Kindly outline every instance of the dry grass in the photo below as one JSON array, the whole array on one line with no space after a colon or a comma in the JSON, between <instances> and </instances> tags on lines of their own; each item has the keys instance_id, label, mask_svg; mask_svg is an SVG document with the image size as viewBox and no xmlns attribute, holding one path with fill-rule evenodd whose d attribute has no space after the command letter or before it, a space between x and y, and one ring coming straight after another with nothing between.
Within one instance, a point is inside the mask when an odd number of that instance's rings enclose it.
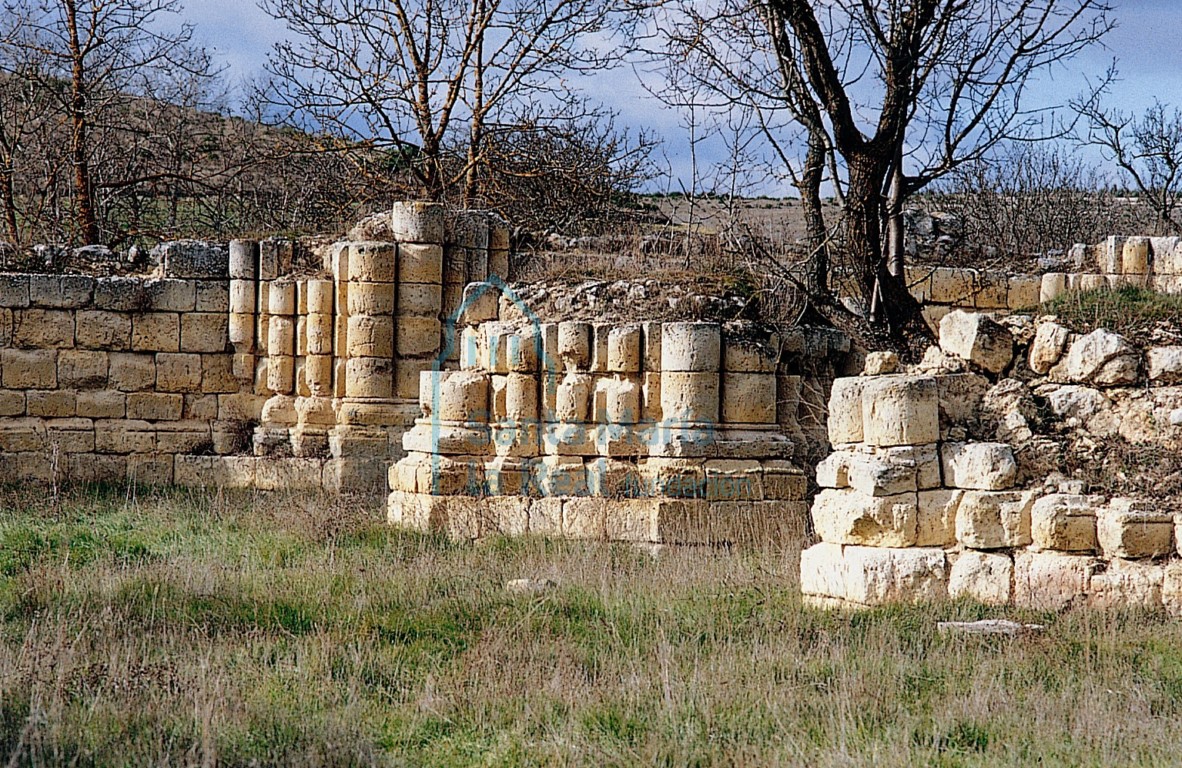
<instances>
[{"instance_id":1,"label":"dry grass","mask_svg":"<svg viewBox=\"0 0 1182 768\"><path fill-rule=\"evenodd\" d=\"M1164 764L1174 762L1182 745L1182 628L1164 616L1139 614L1016 615L1052 624L1046 637L1020 640L945 638L935 631L935 620L1000 614L972 605L891 609L850 616L802 609L784 556L773 552L666 551L656 558L636 549L529 540L461 544L391 531L361 502L307 497L220 496L181 492L74 491L53 505L37 490L0 490L0 754L14 764L148 765L801 765ZM553 578L560 586L542 596L509 595L502 584L516 577Z\"/></svg>"}]
</instances>

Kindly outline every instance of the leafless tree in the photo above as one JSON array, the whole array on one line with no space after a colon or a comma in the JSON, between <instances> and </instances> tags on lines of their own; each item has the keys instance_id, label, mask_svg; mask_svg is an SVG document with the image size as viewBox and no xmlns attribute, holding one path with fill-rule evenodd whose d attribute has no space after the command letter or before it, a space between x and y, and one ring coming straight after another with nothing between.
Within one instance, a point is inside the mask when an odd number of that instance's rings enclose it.
<instances>
[{"instance_id":1,"label":"leafless tree","mask_svg":"<svg viewBox=\"0 0 1182 768\"><path fill-rule=\"evenodd\" d=\"M1065 61L1103 36L1112 24L1106 0L834 0L822 3L805 0L722 0L720 5L685 4L678 12L682 25L675 47L710 64L722 104L745 103L767 117L768 133L777 140L787 118L803 132L795 146L804 145L805 162L796 164L782 142L772 145L794 170L810 219L810 240L823 240L830 230L820 203L820 188L827 181L841 200L840 242L872 325L899 338L906 329L927 334L901 276L903 204L909 197L961 165L987 156L992 148L1010 140L1055 136L1059 129L1047 123L1047 105L1031 108L1024 97L1031 78Z\"/></svg>"},{"instance_id":2,"label":"leafless tree","mask_svg":"<svg viewBox=\"0 0 1182 768\"><path fill-rule=\"evenodd\" d=\"M1178 219L1179 192L1182 187L1182 111L1171 108L1157 100L1140 116L1104 107L1099 97L1077 103L1078 111L1088 120L1088 127L1082 143L1100 148L1106 159L1114 163L1133 184L1154 211L1156 233L1162 235L1182 231L1182 223Z\"/></svg>"},{"instance_id":3,"label":"leafless tree","mask_svg":"<svg viewBox=\"0 0 1182 768\"><path fill-rule=\"evenodd\" d=\"M528 115L530 125L544 122L537 105L567 101L571 77L588 71L601 72L623 55L610 38L631 15L609 0L261 0L264 10L286 23L290 38L276 46L268 66L271 77L270 99L281 120L312 132L367 145L405 157L424 194L439 200L459 185L468 204L475 201L487 159L488 126L514 124L515 116ZM448 155L458 150L458 162Z\"/></svg>"}]
</instances>

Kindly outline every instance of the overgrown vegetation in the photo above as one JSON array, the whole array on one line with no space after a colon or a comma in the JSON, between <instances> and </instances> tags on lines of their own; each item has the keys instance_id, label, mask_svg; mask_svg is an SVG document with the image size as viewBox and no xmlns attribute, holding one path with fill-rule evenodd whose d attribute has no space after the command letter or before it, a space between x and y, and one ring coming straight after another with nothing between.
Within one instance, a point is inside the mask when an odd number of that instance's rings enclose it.
<instances>
[{"instance_id":1,"label":"overgrown vegetation","mask_svg":"<svg viewBox=\"0 0 1182 768\"><path fill-rule=\"evenodd\" d=\"M1106 289L1066 293L1040 307L1041 313L1057 315L1065 324L1080 332L1087 332L1099 328L1105 328L1123 335L1134 337L1162 327L1177 329L1182 325L1182 296L1164 294L1133 286L1126 286L1114 290Z\"/></svg>"},{"instance_id":2,"label":"overgrown vegetation","mask_svg":"<svg viewBox=\"0 0 1182 768\"><path fill-rule=\"evenodd\" d=\"M1174 723L1182 712L1182 626L1161 614L1080 612L1060 616L1008 611L1009 617L1050 623L1044 637L1012 640L940 636L935 621L1001 615L969 604L882 610L853 615L805 610L795 595L795 565L780 553L665 550L657 557L633 548L525 539L460 544L392 530L355 500L117 489L74 491L55 504L33 490L0 490L0 740L10 764L439 765L800 765L1163 764L1173 761L1182 743ZM511 596L502 585L516 577L554 578L560 586L540 596Z\"/></svg>"}]
</instances>

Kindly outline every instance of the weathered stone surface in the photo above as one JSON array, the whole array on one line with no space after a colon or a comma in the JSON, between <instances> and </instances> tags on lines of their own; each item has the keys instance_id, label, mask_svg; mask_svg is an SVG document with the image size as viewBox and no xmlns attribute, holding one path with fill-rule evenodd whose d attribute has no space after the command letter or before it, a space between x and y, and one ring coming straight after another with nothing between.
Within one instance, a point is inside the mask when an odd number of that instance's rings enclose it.
<instances>
[{"instance_id":1,"label":"weathered stone surface","mask_svg":"<svg viewBox=\"0 0 1182 768\"><path fill-rule=\"evenodd\" d=\"M835 451L822 460L816 468L816 482L819 487L825 489L843 489L849 487L849 465L857 455L848 451Z\"/></svg>"},{"instance_id":2,"label":"weathered stone surface","mask_svg":"<svg viewBox=\"0 0 1182 768\"><path fill-rule=\"evenodd\" d=\"M919 445L937 442L939 438L938 391L933 377L884 376L865 379L862 389L862 424L864 441L869 445L882 446Z\"/></svg>"},{"instance_id":3,"label":"weathered stone surface","mask_svg":"<svg viewBox=\"0 0 1182 768\"><path fill-rule=\"evenodd\" d=\"M989 605L1006 605L1012 599L1014 567L1012 559L1009 555L967 551L957 556L950 569L949 586L949 596L954 599L967 598Z\"/></svg>"},{"instance_id":4,"label":"weathered stone surface","mask_svg":"<svg viewBox=\"0 0 1182 768\"><path fill-rule=\"evenodd\" d=\"M992 550L1028 546L1031 542L1031 511L1035 498L1035 492L966 491L960 501L956 516L956 538L962 545L978 550Z\"/></svg>"},{"instance_id":5,"label":"weathered stone surface","mask_svg":"<svg viewBox=\"0 0 1182 768\"><path fill-rule=\"evenodd\" d=\"M1126 498L1113 498L1107 507L1100 509L1097 514L1097 538L1104 555L1109 558L1139 559L1157 557L1174 552L1174 523L1172 514L1151 501Z\"/></svg>"},{"instance_id":6,"label":"weathered stone surface","mask_svg":"<svg viewBox=\"0 0 1182 768\"><path fill-rule=\"evenodd\" d=\"M940 347L946 352L957 356L982 369L996 374L1006 369L1013 358L1013 338L1009 330L987 316L979 313L969 313L957 310L946 315L940 322Z\"/></svg>"},{"instance_id":7,"label":"weathered stone surface","mask_svg":"<svg viewBox=\"0 0 1182 768\"><path fill-rule=\"evenodd\" d=\"M864 364L863 371L863 375L868 376L888 375L896 373L899 367L899 359L897 354L893 352L874 351L867 354Z\"/></svg>"},{"instance_id":8,"label":"weathered stone surface","mask_svg":"<svg viewBox=\"0 0 1182 768\"><path fill-rule=\"evenodd\" d=\"M1146 356L1147 362L1148 376L1151 381L1164 384L1172 384L1182 382L1182 346L1169 346L1167 347L1156 347L1149 349Z\"/></svg>"},{"instance_id":9,"label":"weathered stone surface","mask_svg":"<svg viewBox=\"0 0 1182 768\"><path fill-rule=\"evenodd\" d=\"M1029 365L1034 372L1045 376L1059 361L1064 351L1070 334L1068 329L1063 326L1053 322L1044 322L1038 326L1029 351Z\"/></svg>"},{"instance_id":10,"label":"weathered stone surface","mask_svg":"<svg viewBox=\"0 0 1182 768\"><path fill-rule=\"evenodd\" d=\"M1046 398L1053 412L1064 420L1074 420L1079 425L1084 425L1095 415L1110 408L1112 404L1100 391L1093 388L1074 385L1065 385L1046 393Z\"/></svg>"},{"instance_id":11,"label":"weathered stone surface","mask_svg":"<svg viewBox=\"0 0 1182 768\"><path fill-rule=\"evenodd\" d=\"M941 448L941 458L944 481L947 486L966 489L992 491L1005 490L1012 487L1017 477L1017 464L1010 445L1002 443L946 443Z\"/></svg>"},{"instance_id":12,"label":"weathered stone surface","mask_svg":"<svg viewBox=\"0 0 1182 768\"><path fill-rule=\"evenodd\" d=\"M1035 552L1024 551L1016 553L1014 563L1014 603L1020 607L1042 610L1062 610L1076 604L1081 604L1086 600L1096 561L1090 557L1068 555L1051 552Z\"/></svg>"},{"instance_id":13,"label":"weathered stone surface","mask_svg":"<svg viewBox=\"0 0 1182 768\"><path fill-rule=\"evenodd\" d=\"M398 202L393 205L391 220L391 231L397 239L415 243L440 243L444 242L445 226L445 208L442 204L425 202Z\"/></svg>"},{"instance_id":14,"label":"weathered stone surface","mask_svg":"<svg viewBox=\"0 0 1182 768\"><path fill-rule=\"evenodd\" d=\"M918 492L917 498L917 547L943 547L952 545L956 539L955 535L957 512L964 492L952 489L938 489Z\"/></svg>"},{"instance_id":15,"label":"weathered stone surface","mask_svg":"<svg viewBox=\"0 0 1182 768\"><path fill-rule=\"evenodd\" d=\"M163 243L158 248L158 259L163 269L164 276L174 278L225 279L229 277L229 254L226 245L212 242L192 240L182 240Z\"/></svg>"},{"instance_id":16,"label":"weathered stone surface","mask_svg":"<svg viewBox=\"0 0 1182 768\"><path fill-rule=\"evenodd\" d=\"M1091 383L1097 386L1115 386L1136 383L1140 367L1140 356L1136 349L1121 336L1101 328L1077 339L1071 343L1065 356L1050 371L1051 380L1067 383Z\"/></svg>"},{"instance_id":17,"label":"weathered stone surface","mask_svg":"<svg viewBox=\"0 0 1182 768\"><path fill-rule=\"evenodd\" d=\"M910 603L936 601L947 598L948 569L945 553L938 549L892 549L838 546L818 543L801 554L801 585L804 596L832 600L855 607L875 606L891 603Z\"/></svg>"},{"instance_id":18,"label":"weathered stone surface","mask_svg":"<svg viewBox=\"0 0 1182 768\"><path fill-rule=\"evenodd\" d=\"M1031 529L1034 549L1038 551L1052 550L1063 552L1092 552L1097 549L1096 526L1097 498L1080 495L1059 493L1042 497L1035 502L1031 510Z\"/></svg>"},{"instance_id":19,"label":"weathered stone surface","mask_svg":"<svg viewBox=\"0 0 1182 768\"><path fill-rule=\"evenodd\" d=\"M861 443L864 437L862 399L862 393L865 380L857 378L842 378L834 381L828 406L828 430L830 442L834 445Z\"/></svg>"},{"instance_id":20,"label":"weathered stone surface","mask_svg":"<svg viewBox=\"0 0 1182 768\"><path fill-rule=\"evenodd\" d=\"M1164 565L1118 559L1111 560L1102 571L1099 567L1090 579L1088 605L1097 608L1138 608L1148 610L1160 609L1163 605L1163 589L1165 578L1165 569Z\"/></svg>"},{"instance_id":21,"label":"weathered stone surface","mask_svg":"<svg viewBox=\"0 0 1182 768\"><path fill-rule=\"evenodd\" d=\"M814 501L812 512L815 528L822 541L832 543L887 547L911 547L916 545L918 525L918 499L915 493L884 497L867 496L852 489L838 490L822 490Z\"/></svg>"},{"instance_id":22,"label":"weathered stone surface","mask_svg":"<svg viewBox=\"0 0 1182 768\"><path fill-rule=\"evenodd\" d=\"M662 329L661 352L661 370L666 373L671 372L715 372L720 369L721 359L721 327L713 323L665 323Z\"/></svg>"},{"instance_id":23,"label":"weathered stone surface","mask_svg":"<svg viewBox=\"0 0 1182 768\"><path fill-rule=\"evenodd\" d=\"M917 491L917 473L914 464L909 466L901 462L895 463L869 454L852 454L849 458L846 474L848 485L860 493L869 496L893 496L905 493L913 493Z\"/></svg>"}]
</instances>

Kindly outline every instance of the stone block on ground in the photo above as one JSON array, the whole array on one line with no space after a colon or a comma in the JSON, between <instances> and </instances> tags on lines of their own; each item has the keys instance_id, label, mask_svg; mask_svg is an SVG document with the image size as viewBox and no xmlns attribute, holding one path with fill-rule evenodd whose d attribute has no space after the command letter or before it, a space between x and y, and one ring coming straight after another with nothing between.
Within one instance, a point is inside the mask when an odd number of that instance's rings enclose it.
<instances>
[{"instance_id":1,"label":"stone block on ground","mask_svg":"<svg viewBox=\"0 0 1182 768\"><path fill-rule=\"evenodd\" d=\"M1099 510L1097 516L1097 538L1104 555L1109 558L1137 559L1159 557L1174 552L1174 532L1173 515L1155 502L1128 498L1113 498L1108 506Z\"/></svg>"},{"instance_id":2,"label":"stone block on ground","mask_svg":"<svg viewBox=\"0 0 1182 768\"><path fill-rule=\"evenodd\" d=\"M1048 551L1090 553L1097 549L1096 525L1097 499L1083 495L1058 493L1042 497L1035 502L1031 510L1031 527L1033 546L1036 551Z\"/></svg>"},{"instance_id":3,"label":"stone block on ground","mask_svg":"<svg viewBox=\"0 0 1182 768\"><path fill-rule=\"evenodd\" d=\"M980 550L993 550L1028 546L1031 542L1031 510L1036 495L1033 491L1022 492L966 491L961 498L956 517L956 539L964 546Z\"/></svg>"},{"instance_id":4,"label":"stone block on ground","mask_svg":"<svg viewBox=\"0 0 1182 768\"><path fill-rule=\"evenodd\" d=\"M1013 360L1013 337L1009 330L986 315L956 310L946 315L940 322L939 342L941 349L991 373L997 374L1005 370Z\"/></svg>"},{"instance_id":5,"label":"stone block on ground","mask_svg":"<svg viewBox=\"0 0 1182 768\"><path fill-rule=\"evenodd\" d=\"M940 448L944 482L947 486L965 489L990 491L1005 490L1013 486L1016 480L1018 467L1011 447L1003 443L946 443Z\"/></svg>"},{"instance_id":6,"label":"stone block on ground","mask_svg":"<svg viewBox=\"0 0 1182 768\"><path fill-rule=\"evenodd\" d=\"M869 445L880 446L924 445L937 442L939 438L938 388L933 377L884 376L863 379L862 396L862 428L864 441Z\"/></svg>"},{"instance_id":7,"label":"stone block on ground","mask_svg":"<svg viewBox=\"0 0 1182 768\"><path fill-rule=\"evenodd\" d=\"M829 543L887 547L911 547L916 545L918 525L918 499L915 493L901 494L896 496L878 497L867 496L852 489L838 490L827 489L818 494L813 504L812 513L815 529L821 540Z\"/></svg>"},{"instance_id":8,"label":"stone block on ground","mask_svg":"<svg viewBox=\"0 0 1182 768\"><path fill-rule=\"evenodd\" d=\"M949 580L949 596L954 599L967 598L989 605L1006 605L1012 599L1013 561L1009 555L970 551L966 551L959 554L951 566Z\"/></svg>"},{"instance_id":9,"label":"stone block on ground","mask_svg":"<svg viewBox=\"0 0 1182 768\"><path fill-rule=\"evenodd\" d=\"M1041 610L1062 610L1072 606L1081 604L1086 600L1096 563L1095 558L1049 552L1022 551L1015 554L1014 569L1014 603L1020 607Z\"/></svg>"}]
</instances>

